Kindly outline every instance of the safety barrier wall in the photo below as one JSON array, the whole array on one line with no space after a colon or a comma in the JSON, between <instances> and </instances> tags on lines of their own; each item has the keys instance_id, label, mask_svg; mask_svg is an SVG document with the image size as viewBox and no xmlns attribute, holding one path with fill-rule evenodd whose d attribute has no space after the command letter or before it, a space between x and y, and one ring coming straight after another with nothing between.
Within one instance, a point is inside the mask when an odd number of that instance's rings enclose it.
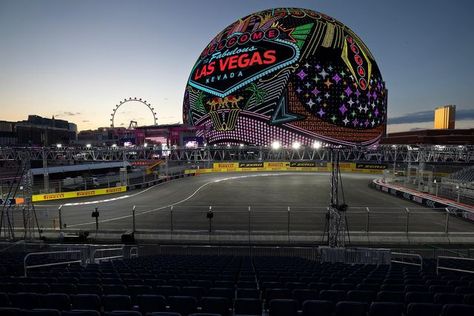
<instances>
[{"instance_id":1,"label":"safety barrier wall","mask_svg":"<svg viewBox=\"0 0 474 316\"><path fill-rule=\"evenodd\" d=\"M86 190L66 192L56 193L32 195L32 201L35 202L54 200L86 197L102 195L117 193L126 192L127 190L127 186L121 186L117 187L100 189Z\"/></svg>"},{"instance_id":2,"label":"safety barrier wall","mask_svg":"<svg viewBox=\"0 0 474 316\"><path fill-rule=\"evenodd\" d=\"M213 168L186 170L185 174L198 174L216 172L258 172L281 171L321 172L327 172L331 170L331 164L326 162L304 161L288 161L284 162L223 162L213 163ZM382 174L387 165L374 163L356 163L342 162L339 169L343 172L354 172L374 174Z\"/></svg>"}]
</instances>

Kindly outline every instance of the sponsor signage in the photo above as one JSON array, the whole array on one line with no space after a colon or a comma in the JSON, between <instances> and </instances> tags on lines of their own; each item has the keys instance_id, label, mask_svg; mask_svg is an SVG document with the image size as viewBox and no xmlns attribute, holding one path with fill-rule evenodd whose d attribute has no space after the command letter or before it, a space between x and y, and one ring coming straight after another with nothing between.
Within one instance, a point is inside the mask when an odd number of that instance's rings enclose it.
<instances>
[{"instance_id":1,"label":"sponsor signage","mask_svg":"<svg viewBox=\"0 0 474 316\"><path fill-rule=\"evenodd\" d=\"M365 163L356 163L356 168L359 169L376 169L378 170L383 169L387 169L387 165L383 164Z\"/></svg>"},{"instance_id":2,"label":"sponsor signage","mask_svg":"<svg viewBox=\"0 0 474 316\"><path fill-rule=\"evenodd\" d=\"M85 197L101 195L111 194L115 193L126 192L127 188L126 186L119 186L121 187L116 187L100 189L90 190L75 191L47 194L32 195L32 201L34 202L54 200L65 199Z\"/></svg>"},{"instance_id":3,"label":"sponsor signage","mask_svg":"<svg viewBox=\"0 0 474 316\"><path fill-rule=\"evenodd\" d=\"M290 167L316 167L316 163L314 161L310 162L306 162L301 161L297 162L290 162Z\"/></svg>"},{"instance_id":4,"label":"sponsor signage","mask_svg":"<svg viewBox=\"0 0 474 316\"><path fill-rule=\"evenodd\" d=\"M264 163L262 162L248 162L250 163L244 162L240 162L239 164L239 168L262 168L264 167Z\"/></svg>"}]
</instances>

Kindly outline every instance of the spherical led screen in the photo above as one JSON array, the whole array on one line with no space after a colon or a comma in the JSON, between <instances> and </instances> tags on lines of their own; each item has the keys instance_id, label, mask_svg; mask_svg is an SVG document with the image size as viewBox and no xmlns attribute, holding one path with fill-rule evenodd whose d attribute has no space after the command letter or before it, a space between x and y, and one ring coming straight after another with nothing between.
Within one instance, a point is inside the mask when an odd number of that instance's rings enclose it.
<instances>
[{"instance_id":1,"label":"spherical led screen","mask_svg":"<svg viewBox=\"0 0 474 316\"><path fill-rule=\"evenodd\" d=\"M309 146L316 140L332 144L368 146L378 142L386 127L387 91L379 69L370 51L357 35L345 25L326 15L311 10L292 8L280 8L257 12L234 22L217 35L204 49L193 67L186 87L183 108L184 122L198 127L198 135L203 137L207 143L240 143L263 146L278 140L283 146L296 142Z\"/></svg>"}]
</instances>

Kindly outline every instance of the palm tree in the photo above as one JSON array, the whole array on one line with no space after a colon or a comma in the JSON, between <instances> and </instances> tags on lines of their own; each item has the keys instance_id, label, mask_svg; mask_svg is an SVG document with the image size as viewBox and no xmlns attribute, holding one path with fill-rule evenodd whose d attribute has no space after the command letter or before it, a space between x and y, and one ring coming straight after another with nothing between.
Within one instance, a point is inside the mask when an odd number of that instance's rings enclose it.
<instances>
[{"instance_id":1,"label":"palm tree","mask_svg":"<svg viewBox=\"0 0 474 316\"><path fill-rule=\"evenodd\" d=\"M250 85L244 90L249 91L253 94L247 99L244 109L248 109L247 108L249 105L251 99L254 98L255 100L256 105L257 105L263 102L265 97L267 93L266 91L260 88L254 83L250 83Z\"/></svg>"}]
</instances>

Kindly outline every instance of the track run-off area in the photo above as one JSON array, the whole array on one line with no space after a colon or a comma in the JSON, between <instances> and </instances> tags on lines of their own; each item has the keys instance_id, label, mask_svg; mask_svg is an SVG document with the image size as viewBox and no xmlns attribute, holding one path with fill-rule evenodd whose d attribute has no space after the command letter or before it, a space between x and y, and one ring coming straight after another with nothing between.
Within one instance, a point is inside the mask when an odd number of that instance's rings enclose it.
<instances>
[{"instance_id":1,"label":"track run-off area","mask_svg":"<svg viewBox=\"0 0 474 316\"><path fill-rule=\"evenodd\" d=\"M80 230L95 231L95 219L90 216L95 207L99 210L99 232L121 232L132 229L132 210L135 206L135 219L136 231L150 234L167 232L182 233L208 233L210 228L213 233L224 232L230 234L250 233L255 234L308 234L321 235L325 230L325 216L329 199L329 173L277 172L273 173L216 173L178 179L145 189L132 191L103 198L89 198L35 203L39 226L49 230L58 223L58 209L61 205L62 221L67 230L75 231ZM408 201L371 189L369 185L376 176L363 174L343 173L342 178L345 201L349 206L347 213L347 224L350 232L391 233L444 233L446 228L446 214L443 210L426 208ZM449 232L454 233L458 232L473 233L474 224L451 215L449 221ZM214 215L211 224L206 215L211 207ZM21 224L19 218L15 220L17 228Z\"/></svg>"}]
</instances>

